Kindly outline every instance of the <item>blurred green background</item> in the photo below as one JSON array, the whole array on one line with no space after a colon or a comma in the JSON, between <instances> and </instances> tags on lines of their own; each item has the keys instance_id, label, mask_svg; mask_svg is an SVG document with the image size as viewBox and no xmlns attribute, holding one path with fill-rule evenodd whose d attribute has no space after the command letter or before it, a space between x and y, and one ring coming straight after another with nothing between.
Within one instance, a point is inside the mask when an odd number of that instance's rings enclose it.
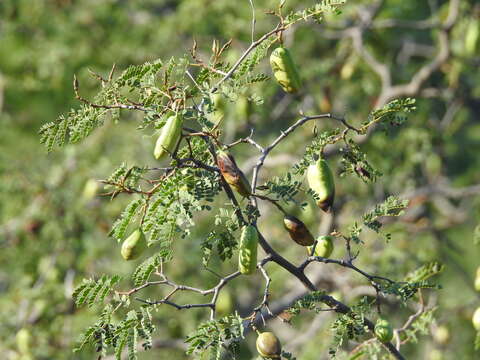
<instances>
[{"instance_id":1,"label":"blurred green background","mask_svg":"<svg viewBox=\"0 0 480 360\"><path fill-rule=\"evenodd\" d=\"M234 39L230 56L233 60L249 45L251 16L250 1L166 0L4 0L0 2L0 352L5 359L93 359L94 349L73 355L72 349L80 331L97 319L95 309L75 309L70 294L82 278L120 272L128 278L135 265L121 261L118 244L107 236L110 226L129 199L120 198L113 202L101 197L91 197L84 191L89 179L103 179L122 163L154 166L152 133L136 131L135 115L125 114L118 123L107 123L82 143L48 154L39 143L38 128L78 105L72 90L73 74L77 74L84 98L94 94L98 85L88 69L107 76L114 62L120 71L128 65L184 54L196 39L200 53L206 58L213 39ZM411 199L411 207L397 222L388 225L393 238L388 242L368 232L358 260L360 268L397 279L429 260L441 260L447 267L438 280L443 290L426 292L429 306L436 307L434 322L427 327L433 335L419 335L418 343L401 349L409 359L472 359L479 355L472 350L475 334L469 318L480 301L472 286L480 253L473 241L474 228L479 223L480 143L480 72L479 5L472 1L462 1L447 40L450 55L433 71L412 96L417 98L417 110L406 125L389 133L377 132L361 146L384 176L371 186L352 176L340 177L337 185L341 210L334 220L334 228L346 229L353 221L391 193ZM237 117L234 104L227 104L226 135L233 138L247 134L252 125L261 144L267 144L295 119L300 108L309 113L334 112L346 116L352 125L363 122L384 89L375 69L342 29L358 24L371 1L348 1L339 16L328 15L324 24L302 24L286 34L285 42L293 54L308 92L299 99L283 94L272 80L252 89L266 99L262 105L254 105L248 118ZM437 27L420 26L414 21L443 22L455 1L391 0L383 3L363 36L364 48L391 72L393 84L409 82L422 65L430 63L439 51ZM311 314L303 314L289 326L275 320L272 324L286 348L302 360L327 358L333 315L325 312L316 321ZM183 338L208 316L201 310L174 312L167 308L157 312L154 350L139 355L141 359L185 359ZM196 241L175 243L176 259L167 272L177 282L206 288L216 281L207 271L198 271L201 260L200 242L211 221L204 217L192 236ZM317 265L310 270L316 282L329 291L337 291L347 304L372 291L364 279L335 266ZM280 175L302 155L307 140L312 138L312 125L302 128L274 152L263 174ZM298 263L305 254L286 239L279 215L265 210L260 225L272 240L273 246L289 259ZM228 291L242 316L261 298L263 285L260 277L250 280L236 279ZM285 273L269 264L272 280L272 300L275 305L303 291L294 279L285 280ZM277 5L278 0L256 0L257 37L275 26L275 19L264 11ZM386 301L385 308L398 328L415 310ZM235 155L245 171L250 174L254 154L247 146ZM321 215L311 207L300 216L316 232ZM311 5L313 1L287 0L286 7L292 10ZM242 352L245 359L255 357L251 334ZM225 273L235 270L235 259L215 266ZM434 335L443 325L451 333L447 340ZM31 335L27 350L22 342L22 328ZM333 169L338 173L340 166L337 156L332 158ZM331 127L327 122L318 124L319 130ZM344 256L339 245L334 257ZM158 289L151 289L149 296L155 297ZM398 19L396 28L388 19Z\"/></svg>"}]
</instances>

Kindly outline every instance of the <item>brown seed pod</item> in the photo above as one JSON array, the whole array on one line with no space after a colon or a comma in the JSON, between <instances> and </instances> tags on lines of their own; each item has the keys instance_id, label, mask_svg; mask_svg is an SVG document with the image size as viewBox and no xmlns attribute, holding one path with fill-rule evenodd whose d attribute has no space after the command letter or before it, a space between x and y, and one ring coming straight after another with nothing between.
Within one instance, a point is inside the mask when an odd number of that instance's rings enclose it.
<instances>
[{"instance_id":1,"label":"brown seed pod","mask_svg":"<svg viewBox=\"0 0 480 360\"><path fill-rule=\"evenodd\" d=\"M285 215L284 220L284 225L293 240L300 245L305 246L309 246L314 244L314 238L304 223L297 218L293 216L289 215Z\"/></svg>"},{"instance_id":2,"label":"brown seed pod","mask_svg":"<svg viewBox=\"0 0 480 360\"><path fill-rule=\"evenodd\" d=\"M244 197L249 197L251 193L250 189L250 185L247 179L243 173L239 168L236 163L232 155L222 150L217 150L217 164L223 177L228 184L235 189L238 193Z\"/></svg>"},{"instance_id":3,"label":"brown seed pod","mask_svg":"<svg viewBox=\"0 0 480 360\"><path fill-rule=\"evenodd\" d=\"M269 359L279 359L281 354L281 345L279 340L274 333L270 332L263 332L258 335L256 342L256 347L259 354L263 357Z\"/></svg>"}]
</instances>

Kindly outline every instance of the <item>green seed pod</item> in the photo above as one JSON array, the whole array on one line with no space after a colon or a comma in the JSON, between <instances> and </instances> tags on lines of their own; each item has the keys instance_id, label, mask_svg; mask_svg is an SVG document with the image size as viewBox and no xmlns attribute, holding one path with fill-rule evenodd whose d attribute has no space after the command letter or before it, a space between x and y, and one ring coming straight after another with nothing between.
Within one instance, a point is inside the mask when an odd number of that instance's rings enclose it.
<instances>
[{"instance_id":1,"label":"green seed pod","mask_svg":"<svg viewBox=\"0 0 480 360\"><path fill-rule=\"evenodd\" d=\"M282 47L277 47L272 53L270 57L270 62L274 76L284 91L291 93L295 93L299 91L301 87L301 82L299 74L296 66L292 59L290 52L286 48Z\"/></svg>"},{"instance_id":2,"label":"green seed pod","mask_svg":"<svg viewBox=\"0 0 480 360\"><path fill-rule=\"evenodd\" d=\"M428 358L427 356L426 360L445 360L442 350L436 349L431 349L428 354Z\"/></svg>"},{"instance_id":3,"label":"green seed pod","mask_svg":"<svg viewBox=\"0 0 480 360\"><path fill-rule=\"evenodd\" d=\"M83 199L87 201L92 200L96 195L98 191L99 187L99 186L98 182L94 179L88 179L85 184L84 187L82 195Z\"/></svg>"},{"instance_id":4,"label":"green seed pod","mask_svg":"<svg viewBox=\"0 0 480 360\"><path fill-rule=\"evenodd\" d=\"M317 244L315 248L315 251L314 256L318 256L320 257L327 258L330 256L334 249L333 238L332 236L320 236L317 240ZM312 252L313 246L309 246L307 250L309 255L312 256Z\"/></svg>"},{"instance_id":5,"label":"green seed pod","mask_svg":"<svg viewBox=\"0 0 480 360\"><path fill-rule=\"evenodd\" d=\"M244 121L249 118L250 112L250 103L247 96L243 95L239 95L236 102L235 103L235 110L236 118L239 120Z\"/></svg>"},{"instance_id":6,"label":"green seed pod","mask_svg":"<svg viewBox=\"0 0 480 360\"><path fill-rule=\"evenodd\" d=\"M250 185L247 179L243 173L238 167L232 155L222 150L217 150L217 164L223 177L228 184L235 189L238 193L244 197L249 197L251 193L250 190Z\"/></svg>"},{"instance_id":7,"label":"green seed pod","mask_svg":"<svg viewBox=\"0 0 480 360\"><path fill-rule=\"evenodd\" d=\"M232 296L232 295L228 289L222 289L222 290L219 294L216 304L216 313L221 317L231 314L234 309L234 300Z\"/></svg>"},{"instance_id":8,"label":"green seed pod","mask_svg":"<svg viewBox=\"0 0 480 360\"><path fill-rule=\"evenodd\" d=\"M218 92L214 93L216 94L211 95L211 102L213 107L213 111L212 112L208 114L208 119L212 122L216 124L220 122L224 117L225 113L225 101L222 95Z\"/></svg>"},{"instance_id":9,"label":"green seed pod","mask_svg":"<svg viewBox=\"0 0 480 360\"><path fill-rule=\"evenodd\" d=\"M465 43L464 44L465 51L468 56L471 56L475 54L477 47L478 42L480 38L480 24L478 20L479 19L471 19L466 30L464 39Z\"/></svg>"},{"instance_id":10,"label":"green seed pod","mask_svg":"<svg viewBox=\"0 0 480 360\"><path fill-rule=\"evenodd\" d=\"M479 266L476 271L476 275L474 284L475 290L480 292L480 266Z\"/></svg>"},{"instance_id":11,"label":"green seed pod","mask_svg":"<svg viewBox=\"0 0 480 360\"><path fill-rule=\"evenodd\" d=\"M142 230L138 228L126 239L124 241L122 245L121 252L122 257L126 260L133 260L139 257L144 250L146 249L147 245L146 239L144 234Z\"/></svg>"},{"instance_id":12,"label":"green seed pod","mask_svg":"<svg viewBox=\"0 0 480 360\"><path fill-rule=\"evenodd\" d=\"M472 317L472 322L475 329L480 332L480 307L476 309Z\"/></svg>"},{"instance_id":13,"label":"green seed pod","mask_svg":"<svg viewBox=\"0 0 480 360\"><path fill-rule=\"evenodd\" d=\"M259 354L263 357L269 359L279 359L281 354L281 345L279 340L274 333L270 332L263 332L258 335L256 342L256 347Z\"/></svg>"},{"instance_id":14,"label":"green seed pod","mask_svg":"<svg viewBox=\"0 0 480 360\"><path fill-rule=\"evenodd\" d=\"M161 133L156 143L154 151L154 157L158 160L164 157L168 153L172 153L177 145L181 135L182 128L183 122L183 118L181 114L177 113L177 114L170 116L167 120L161 131Z\"/></svg>"},{"instance_id":15,"label":"green seed pod","mask_svg":"<svg viewBox=\"0 0 480 360\"><path fill-rule=\"evenodd\" d=\"M289 215L285 215L284 220L284 226L288 231L290 236L294 241L300 245L304 246L308 246L314 244L314 238L304 223L297 218Z\"/></svg>"},{"instance_id":16,"label":"green seed pod","mask_svg":"<svg viewBox=\"0 0 480 360\"><path fill-rule=\"evenodd\" d=\"M432 333L434 341L440 345L444 345L448 343L450 339L450 334L449 330L445 325L441 325L441 326L436 327Z\"/></svg>"},{"instance_id":17,"label":"green seed pod","mask_svg":"<svg viewBox=\"0 0 480 360\"><path fill-rule=\"evenodd\" d=\"M239 250L239 272L246 275L251 274L255 271L257 262L258 233L255 227L251 225L243 227L241 235Z\"/></svg>"},{"instance_id":18,"label":"green seed pod","mask_svg":"<svg viewBox=\"0 0 480 360\"><path fill-rule=\"evenodd\" d=\"M316 163L309 166L307 170L307 180L310 187L315 193L317 196L317 204L324 212L329 212L334 200L335 193L335 189L334 178L331 170L327 162L321 158L316 161Z\"/></svg>"},{"instance_id":19,"label":"green seed pod","mask_svg":"<svg viewBox=\"0 0 480 360\"><path fill-rule=\"evenodd\" d=\"M16 336L16 340L18 351L22 354L28 354L30 351L31 335L28 329L24 328L22 328L17 332Z\"/></svg>"},{"instance_id":20,"label":"green seed pod","mask_svg":"<svg viewBox=\"0 0 480 360\"><path fill-rule=\"evenodd\" d=\"M382 343L386 343L391 341L393 337L393 329L389 322L385 319L381 318L379 318L376 323L374 330L376 336Z\"/></svg>"}]
</instances>

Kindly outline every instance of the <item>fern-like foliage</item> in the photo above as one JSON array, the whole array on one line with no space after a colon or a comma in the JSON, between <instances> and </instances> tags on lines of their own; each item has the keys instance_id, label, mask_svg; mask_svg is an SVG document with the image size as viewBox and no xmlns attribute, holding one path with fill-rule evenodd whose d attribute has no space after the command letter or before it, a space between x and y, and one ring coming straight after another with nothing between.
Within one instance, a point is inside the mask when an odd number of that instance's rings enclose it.
<instances>
[{"instance_id":1,"label":"fern-like foliage","mask_svg":"<svg viewBox=\"0 0 480 360\"><path fill-rule=\"evenodd\" d=\"M317 22L321 22L325 13L339 13L339 6L344 4L346 0L322 0L324 1L315 4L315 5L297 12L293 12L287 15L285 21L287 23L293 23L298 21L302 19L308 19L309 17L313 18Z\"/></svg>"},{"instance_id":2,"label":"fern-like foliage","mask_svg":"<svg viewBox=\"0 0 480 360\"><path fill-rule=\"evenodd\" d=\"M321 312L321 308L317 307L319 302L321 302L321 297L326 293L323 291L314 291L304 296L296 301L287 311L290 315L297 315L303 310L307 310L314 311L318 313Z\"/></svg>"},{"instance_id":3,"label":"fern-like foliage","mask_svg":"<svg viewBox=\"0 0 480 360\"><path fill-rule=\"evenodd\" d=\"M364 335L366 332L366 328L364 324L365 317L370 313L372 303L364 296L357 305L351 307L352 311L346 314L341 314L332 325L332 329L334 333L334 339L328 353L334 358L339 348L343 345L346 340L358 340L360 336Z\"/></svg>"},{"instance_id":4,"label":"fern-like foliage","mask_svg":"<svg viewBox=\"0 0 480 360\"><path fill-rule=\"evenodd\" d=\"M77 306L81 306L87 304L88 306L92 306L96 303L100 303L104 301L108 294L112 291L114 287L121 279L121 277L117 275L111 276L103 275L100 279L96 280L92 279L84 279L82 283L78 286L76 288L73 293L73 297Z\"/></svg>"},{"instance_id":5,"label":"fern-like foliage","mask_svg":"<svg viewBox=\"0 0 480 360\"><path fill-rule=\"evenodd\" d=\"M150 257L140 264L136 269L132 275L132 279L135 285L135 286L139 286L147 282L152 274L158 267L161 263L170 260L164 258L161 254L157 254L151 257Z\"/></svg>"},{"instance_id":6,"label":"fern-like foliage","mask_svg":"<svg viewBox=\"0 0 480 360\"><path fill-rule=\"evenodd\" d=\"M437 307L434 307L425 311L421 315L416 318L412 324L405 332L406 339L404 341L416 343L418 342L418 335L428 335L430 332L430 326L434 321L434 317Z\"/></svg>"},{"instance_id":7,"label":"fern-like foliage","mask_svg":"<svg viewBox=\"0 0 480 360\"><path fill-rule=\"evenodd\" d=\"M222 349L224 349L234 358L238 354L239 346L239 341L244 338L243 331L244 331L242 319L238 314L230 315L217 320L213 320L203 323L197 328L195 332L187 337L186 341L189 345L187 350L187 354L195 354L199 355L207 352L208 358L210 360L219 360L222 354Z\"/></svg>"},{"instance_id":8,"label":"fern-like foliage","mask_svg":"<svg viewBox=\"0 0 480 360\"><path fill-rule=\"evenodd\" d=\"M301 185L301 181L298 177L293 175L288 171L284 176L280 177L274 177L263 185L257 188L260 190L267 190L266 195L275 195L276 199L284 201L285 203L292 202L296 204L299 203L295 200L295 196L299 193Z\"/></svg>"},{"instance_id":9,"label":"fern-like foliage","mask_svg":"<svg viewBox=\"0 0 480 360\"><path fill-rule=\"evenodd\" d=\"M354 140L349 140L348 145L340 150L342 157L341 163L342 167L341 176L345 176L347 174L354 174L367 183L376 181L378 177L382 176L381 172L374 168L368 160L366 154L360 150L359 146L355 144Z\"/></svg>"},{"instance_id":10,"label":"fern-like foliage","mask_svg":"<svg viewBox=\"0 0 480 360\"><path fill-rule=\"evenodd\" d=\"M324 131L316 136L317 137L306 147L305 154L299 162L293 166L293 174L298 175L303 175L306 171L309 165L316 161L320 155L327 144L331 144L335 142L341 132L340 128L333 128L335 129Z\"/></svg>"},{"instance_id":11,"label":"fern-like foliage","mask_svg":"<svg viewBox=\"0 0 480 360\"><path fill-rule=\"evenodd\" d=\"M389 196L383 203L375 205L374 209L367 213L363 217L363 224L367 227L378 233L380 232L380 229L383 225L379 220L380 217L397 217L402 215L404 210L408 205L408 200L402 200L394 196ZM391 235L389 234L385 234L386 239L390 239Z\"/></svg>"},{"instance_id":12,"label":"fern-like foliage","mask_svg":"<svg viewBox=\"0 0 480 360\"><path fill-rule=\"evenodd\" d=\"M368 127L374 123L381 124L386 131L389 126L399 126L405 123L408 119L408 114L416 110L415 104L416 100L412 98L405 98L403 99L397 99L393 100L381 108L376 110L371 113L366 121L362 124L362 128L365 132L368 128Z\"/></svg>"},{"instance_id":13,"label":"fern-like foliage","mask_svg":"<svg viewBox=\"0 0 480 360\"><path fill-rule=\"evenodd\" d=\"M433 261L423 265L419 268L409 274L405 277L405 281L410 282L417 282L424 281L436 275L440 274L444 270L445 266L437 261Z\"/></svg>"},{"instance_id":14,"label":"fern-like foliage","mask_svg":"<svg viewBox=\"0 0 480 360\"><path fill-rule=\"evenodd\" d=\"M114 237L117 241L121 241L125 237L126 231L133 218L140 212L141 205L144 204L144 200L141 198L132 200L122 213L118 220L115 222L109 235Z\"/></svg>"},{"instance_id":15,"label":"fern-like foliage","mask_svg":"<svg viewBox=\"0 0 480 360\"><path fill-rule=\"evenodd\" d=\"M405 302L411 298L416 294L419 289L439 289L440 287L433 283L426 281L420 281L416 282L396 282L380 283L380 290L385 294L391 294L398 297L401 301Z\"/></svg>"},{"instance_id":16,"label":"fern-like foliage","mask_svg":"<svg viewBox=\"0 0 480 360\"><path fill-rule=\"evenodd\" d=\"M72 143L78 142L86 137L96 128L103 124L105 116L109 111L105 109L95 108L85 104L78 109L70 111L67 115L61 115L56 121L45 124L39 129L40 138L40 142L45 145L48 152L52 151L55 146L63 146L67 140Z\"/></svg>"},{"instance_id":17,"label":"fern-like foliage","mask_svg":"<svg viewBox=\"0 0 480 360\"><path fill-rule=\"evenodd\" d=\"M152 317L148 306L142 306L139 311L132 310L127 313L125 318L119 322L115 322L112 317L115 310L111 305L107 305L102 313L100 320L84 331L74 351L79 351L85 346L89 344L95 347L96 351L100 353L102 357L106 356L109 349L114 353L115 359L120 360L124 357L122 355L125 349L127 354L127 359L132 360L136 360L138 351L137 344L139 340L143 339L143 349L151 348L152 344L152 334L156 328L152 322Z\"/></svg>"},{"instance_id":18,"label":"fern-like foliage","mask_svg":"<svg viewBox=\"0 0 480 360\"><path fill-rule=\"evenodd\" d=\"M135 87L153 85L155 81L156 76L163 66L162 60L157 60L152 63L147 62L147 63L140 65L131 65L119 76L115 82L116 86L120 86L121 87L126 86Z\"/></svg>"}]
</instances>

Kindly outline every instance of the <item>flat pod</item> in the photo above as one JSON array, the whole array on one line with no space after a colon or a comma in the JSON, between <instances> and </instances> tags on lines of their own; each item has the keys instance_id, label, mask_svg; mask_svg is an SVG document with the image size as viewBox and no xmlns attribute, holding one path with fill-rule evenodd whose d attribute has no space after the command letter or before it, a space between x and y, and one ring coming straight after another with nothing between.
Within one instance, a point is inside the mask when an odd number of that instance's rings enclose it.
<instances>
[{"instance_id":1,"label":"flat pod","mask_svg":"<svg viewBox=\"0 0 480 360\"><path fill-rule=\"evenodd\" d=\"M177 114L169 116L165 124L161 130L161 134L157 140L154 151L154 157L158 160L162 159L165 155L174 151L177 144L180 138L183 124L183 116L178 113Z\"/></svg>"},{"instance_id":2,"label":"flat pod","mask_svg":"<svg viewBox=\"0 0 480 360\"><path fill-rule=\"evenodd\" d=\"M256 347L258 352L262 357L270 359L275 359L273 358L279 359L281 354L281 344L279 340L274 333L270 332L263 332L258 335L256 342Z\"/></svg>"},{"instance_id":3,"label":"flat pod","mask_svg":"<svg viewBox=\"0 0 480 360\"><path fill-rule=\"evenodd\" d=\"M289 215L284 215L284 226L288 231L290 236L296 243L300 245L305 246L313 245L314 241L314 238L304 223L297 218L293 216Z\"/></svg>"},{"instance_id":4,"label":"flat pod","mask_svg":"<svg viewBox=\"0 0 480 360\"><path fill-rule=\"evenodd\" d=\"M308 167L307 172L307 179L309 186L315 193L317 197L317 204L323 211L328 212L333 204L335 193L335 189L334 178L331 170L327 163L324 159L320 158L313 164Z\"/></svg>"},{"instance_id":5,"label":"flat pod","mask_svg":"<svg viewBox=\"0 0 480 360\"><path fill-rule=\"evenodd\" d=\"M141 229L137 229L123 242L121 250L121 254L124 259L128 261L133 260L139 257L147 247L146 237Z\"/></svg>"},{"instance_id":6,"label":"flat pod","mask_svg":"<svg viewBox=\"0 0 480 360\"><path fill-rule=\"evenodd\" d=\"M247 179L243 173L236 164L235 160L232 155L222 150L217 150L217 165L222 175L226 182L238 192L241 196L245 197L249 197L251 193L250 190L250 185Z\"/></svg>"},{"instance_id":7,"label":"flat pod","mask_svg":"<svg viewBox=\"0 0 480 360\"><path fill-rule=\"evenodd\" d=\"M326 258L330 257L334 249L333 238L332 236L320 236L317 240L317 244L315 247L315 253L312 255L321 257ZM312 253L313 246L309 246L308 249L308 253L311 257Z\"/></svg>"},{"instance_id":8,"label":"flat pod","mask_svg":"<svg viewBox=\"0 0 480 360\"><path fill-rule=\"evenodd\" d=\"M247 275L251 274L255 271L257 263L258 232L255 227L251 225L248 225L243 227L240 240L239 255L239 269L240 273Z\"/></svg>"},{"instance_id":9,"label":"flat pod","mask_svg":"<svg viewBox=\"0 0 480 360\"><path fill-rule=\"evenodd\" d=\"M284 91L290 93L294 93L298 92L301 87L301 82L299 74L296 66L291 57L290 53L287 48L281 47L277 47L272 53L270 57L270 62L274 76Z\"/></svg>"}]
</instances>

